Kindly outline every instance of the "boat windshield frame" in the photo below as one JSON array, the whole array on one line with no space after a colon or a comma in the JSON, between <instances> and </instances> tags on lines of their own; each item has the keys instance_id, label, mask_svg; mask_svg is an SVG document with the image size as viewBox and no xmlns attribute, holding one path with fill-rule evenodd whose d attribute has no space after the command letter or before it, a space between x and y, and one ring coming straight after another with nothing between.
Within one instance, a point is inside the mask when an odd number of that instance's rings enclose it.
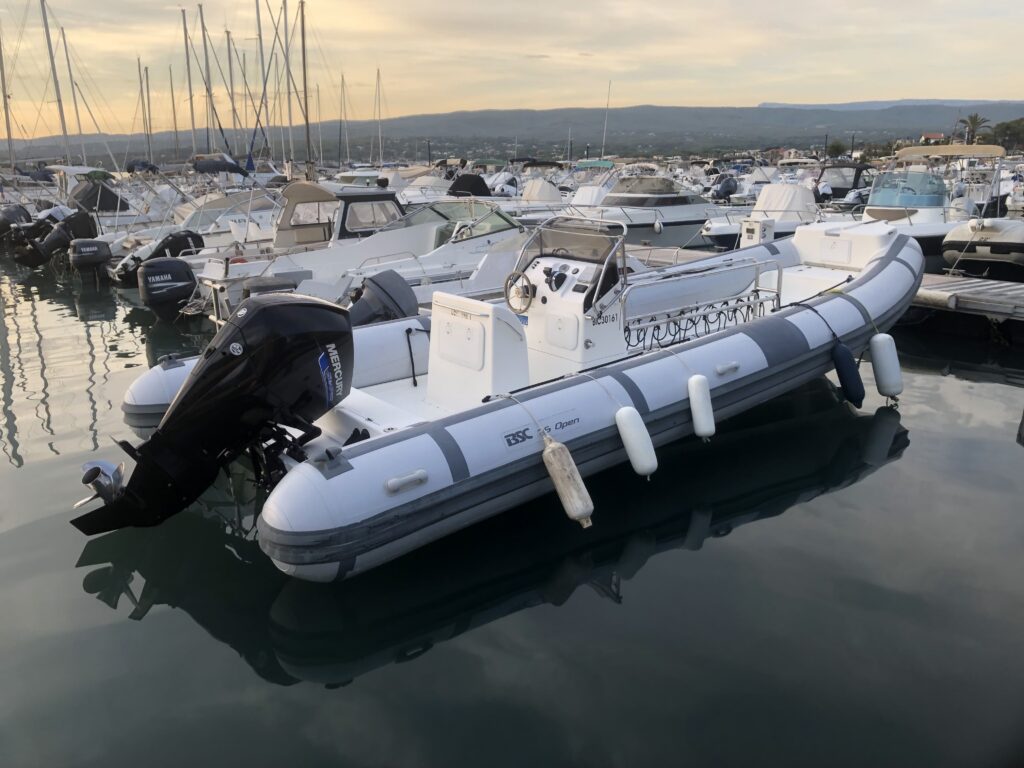
<instances>
[{"instance_id":1,"label":"boat windshield frame","mask_svg":"<svg viewBox=\"0 0 1024 768\"><path fill-rule=\"evenodd\" d=\"M873 182L866 206L872 207L895 208L945 208L948 204L948 190L941 174L928 170L890 169L878 173Z\"/></svg>"},{"instance_id":2,"label":"boat windshield frame","mask_svg":"<svg viewBox=\"0 0 1024 768\"><path fill-rule=\"evenodd\" d=\"M567 216L556 216L545 221L536 227L524 243L516 263L515 271L520 272L526 269L535 259L546 256L563 258L602 266L602 274L612 259L625 260L625 243L627 228L623 222L609 220Z\"/></svg>"}]
</instances>

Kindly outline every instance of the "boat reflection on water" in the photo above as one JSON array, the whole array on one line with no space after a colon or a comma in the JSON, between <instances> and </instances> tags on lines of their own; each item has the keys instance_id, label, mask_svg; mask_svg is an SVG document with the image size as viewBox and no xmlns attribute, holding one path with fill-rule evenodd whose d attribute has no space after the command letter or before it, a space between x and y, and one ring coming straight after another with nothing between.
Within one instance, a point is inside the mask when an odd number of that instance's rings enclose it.
<instances>
[{"instance_id":1,"label":"boat reflection on water","mask_svg":"<svg viewBox=\"0 0 1024 768\"><path fill-rule=\"evenodd\" d=\"M897 411L886 407L869 416L854 412L826 379L820 379L721 425L711 444L687 440L660 451L660 472L650 484L623 483L624 466L589 480L591 494L600 501L600 519L586 532L568 521L552 495L494 518L351 580L327 586L292 580L278 573L253 540L252 522L259 500L239 472L222 480L195 508L153 529L122 529L87 543L78 566L103 566L85 575L84 588L115 609L124 595L132 602L131 618L141 619L153 605L164 604L185 610L215 638L232 646L263 679L282 684L308 680L334 688L384 665L412 660L441 642L525 608L543 604L562 605L584 584L617 603L623 599L623 584L639 572L652 556L671 549L699 549L710 539L729 535L737 526L777 516L796 504L849 485L900 456L910 442ZM628 499L618 489L630 487Z\"/></svg>"},{"instance_id":2,"label":"boat reflection on water","mask_svg":"<svg viewBox=\"0 0 1024 768\"><path fill-rule=\"evenodd\" d=\"M899 351L900 362L906 370L936 373L975 383L1001 384L1024 389L1024 346L1007 344L1004 339L993 339L990 333L985 338L937 332L936 324L926 323L921 325L899 326L893 329ZM1024 447L1024 411L1016 435L1016 443Z\"/></svg>"}]
</instances>

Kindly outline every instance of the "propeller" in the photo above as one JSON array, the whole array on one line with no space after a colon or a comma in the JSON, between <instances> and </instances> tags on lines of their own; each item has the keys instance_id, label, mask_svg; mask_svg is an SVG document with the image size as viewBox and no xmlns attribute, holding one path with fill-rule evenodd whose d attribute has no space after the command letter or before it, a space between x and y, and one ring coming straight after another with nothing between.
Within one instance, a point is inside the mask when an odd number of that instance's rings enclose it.
<instances>
[{"instance_id":1,"label":"propeller","mask_svg":"<svg viewBox=\"0 0 1024 768\"><path fill-rule=\"evenodd\" d=\"M83 476L82 483L92 488L95 493L91 496L83 499L74 504L75 510L97 499L102 499L105 504L110 504L123 493L124 466L123 462L115 466L111 462L100 460L93 460L82 465Z\"/></svg>"}]
</instances>

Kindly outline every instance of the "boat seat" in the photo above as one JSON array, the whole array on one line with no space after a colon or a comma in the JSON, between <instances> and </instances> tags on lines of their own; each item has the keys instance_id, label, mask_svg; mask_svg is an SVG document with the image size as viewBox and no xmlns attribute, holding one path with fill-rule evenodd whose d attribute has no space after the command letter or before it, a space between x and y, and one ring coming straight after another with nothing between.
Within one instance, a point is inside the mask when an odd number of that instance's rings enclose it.
<instances>
[{"instance_id":1,"label":"boat seat","mask_svg":"<svg viewBox=\"0 0 1024 768\"><path fill-rule=\"evenodd\" d=\"M526 335L518 317L503 305L490 303L442 292L434 292L433 297L428 370L428 399L440 406L459 410L480 402L485 397L519 389L529 384L529 367Z\"/></svg>"}]
</instances>

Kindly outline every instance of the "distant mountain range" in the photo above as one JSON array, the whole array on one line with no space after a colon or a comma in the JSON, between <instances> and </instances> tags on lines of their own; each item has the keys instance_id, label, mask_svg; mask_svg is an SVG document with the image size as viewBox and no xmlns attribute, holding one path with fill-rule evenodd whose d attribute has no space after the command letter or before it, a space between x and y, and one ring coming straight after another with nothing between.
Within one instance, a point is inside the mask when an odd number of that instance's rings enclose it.
<instances>
[{"instance_id":1,"label":"distant mountain range","mask_svg":"<svg viewBox=\"0 0 1024 768\"><path fill-rule=\"evenodd\" d=\"M884 142L934 132L950 134L961 116L977 111L994 124L1024 117L1024 101L970 101L900 100L828 105L763 105L756 107L679 107L644 105L611 109L608 115L607 153L623 155L671 154L772 146L821 146L825 139ZM571 129L575 157L581 157L589 143L592 155L599 153L606 110L599 108L564 108L543 110L516 109L463 111L392 118L384 121L385 159L425 157L426 141L431 140L434 158L446 155L505 157L516 151L541 157L563 157ZM107 155L104 141L116 155L142 156L145 145L142 136L129 136L86 136L91 162ZM351 121L348 127L353 160L369 160L370 146L378 128L374 121ZM61 144L57 136L15 143L20 158L59 157ZM328 121L312 131L314 144L322 141L325 158L337 158L340 134L338 121ZM175 153L171 131L154 135L154 148L165 161ZM301 143L304 132L297 124L294 133L297 160L306 157ZM210 138L215 150L222 151L225 143L219 131L213 131ZM192 147L187 130L180 130L179 142L183 153ZM268 132L279 147L281 132L276 126ZM200 149L206 148L205 130L198 135ZM238 147L245 146L247 135L232 142Z\"/></svg>"},{"instance_id":2,"label":"distant mountain range","mask_svg":"<svg viewBox=\"0 0 1024 768\"><path fill-rule=\"evenodd\" d=\"M966 107L975 107L982 108L988 105L996 104L1007 105L1020 105L1024 102L1005 100L963 100L941 99L901 99L897 100L867 101L825 104L803 104L772 102L765 102L758 105L759 108L818 109L823 109L839 111L858 111L887 109L891 107L914 106L944 106L962 109Z\"/></svg>"}]
</instances>

